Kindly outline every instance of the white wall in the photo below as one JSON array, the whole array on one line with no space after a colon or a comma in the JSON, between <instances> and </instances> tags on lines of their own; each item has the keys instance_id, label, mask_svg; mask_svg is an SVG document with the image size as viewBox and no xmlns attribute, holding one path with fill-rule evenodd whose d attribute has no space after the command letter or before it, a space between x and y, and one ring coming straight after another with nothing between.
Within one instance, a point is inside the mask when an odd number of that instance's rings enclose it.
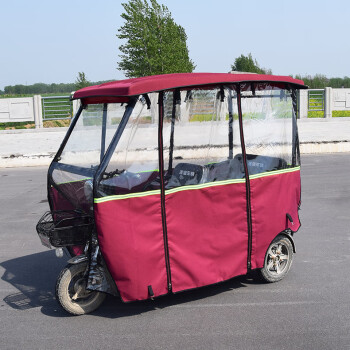
<instances>
[{"instance_id":1,"label":"white wall","mask_svg":"<svg viewBox=\"0 0 350 350\"><path fill-rule=\"evenodd\" d=\"M12 122L35 121L36 128L42 128L42 115L41 96L37 95L33 97L17 98L8 98L0 99L0 122ZM350 111L350 89L335 89L327 87L325 90L325 118L332 118L332 110L339 110ZM308 90L299 90L299 115L301 119L307 118L308 112ZM73 112L74 116L79 107L80 102L76 100L73 103ZM157 108L157 101L152 100L152 104L153 108ZM145 111L147 115L151 111Z\"/></svg>"},{"instance_id":2,"label":"white wall","mask_svg":"<svg viewBox=\"0 0 350 350\"><path fill-rule=\"evenodd\" d=\"M349 88L343 89L332 89L333 96L332 101L333 101L332 106L332 110L350 110L350 90Z\"/></svg>"},{"instance_id":3,"label":"white wall","mask_svg":"<svg viewBox=\"0 0 350 350\"><path fill-rule=\"evenodd\" d=\"M332 118L332 111L350 111L350 88L337 88L325 87L325 103L324 118ZM308 90L300 90L299 94L299 113L300 119L307 118L308 110Z\"/></svg>"},{"instance_id":4,"label":"white wall","mask_svg":"<svg viewBox=\"0 0 350 350\"><path fill-rule=\"evenodd\" d=\"M30 121L34 121L34 97L29 97L27 98L18 98L0 99L0 122L17 122Z\"/></svg>"}]
</instances>

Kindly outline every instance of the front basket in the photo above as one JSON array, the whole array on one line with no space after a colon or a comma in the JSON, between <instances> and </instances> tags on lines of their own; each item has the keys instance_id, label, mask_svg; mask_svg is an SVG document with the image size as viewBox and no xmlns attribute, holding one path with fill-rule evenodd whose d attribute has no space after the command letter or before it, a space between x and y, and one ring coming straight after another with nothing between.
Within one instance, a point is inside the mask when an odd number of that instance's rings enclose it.
<instances>
[{"instance_id":1,"label":"front basket","mask_svg":"<svg viewBox=\"0 0 350 350\"><path fill-rule=\"evenodd\" d=\"M84 245L90 236L93 229L94 222L92 217L84 213L73 210L68 211L60 211L46 212L41 218L36 227L37 232L43 245L50 247L50 246L59 247L71 246Z\"/></svg>"}]
</instances>

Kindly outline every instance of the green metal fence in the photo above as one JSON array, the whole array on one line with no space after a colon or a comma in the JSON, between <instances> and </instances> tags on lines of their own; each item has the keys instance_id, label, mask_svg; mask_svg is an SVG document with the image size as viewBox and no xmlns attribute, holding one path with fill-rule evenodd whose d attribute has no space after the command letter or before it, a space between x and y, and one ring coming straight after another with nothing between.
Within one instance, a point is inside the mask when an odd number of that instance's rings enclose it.
<instances>
[{"instance_id":1,"label":"green metal fence","mask_svg":"<svg viewBox=\"0 0 350 350\"><path fill-rule=\"evenodd\" d=\"M70 96L51 96L49 97L42 97L42 109L43 121L54 120L71 119L73 115L73 105L71 99L70 101Z\"/></svg>"},{"instance_id":2,"label":"green metal fence","mask_svg":"<svg viewBox=\"0 0 350 350\"><path fill-rule=\"evenodd\" d=\"M324 111L325 107L325 90L323 89L309 89L308 92L308 111Z\"/></svg>"}]
</instances>

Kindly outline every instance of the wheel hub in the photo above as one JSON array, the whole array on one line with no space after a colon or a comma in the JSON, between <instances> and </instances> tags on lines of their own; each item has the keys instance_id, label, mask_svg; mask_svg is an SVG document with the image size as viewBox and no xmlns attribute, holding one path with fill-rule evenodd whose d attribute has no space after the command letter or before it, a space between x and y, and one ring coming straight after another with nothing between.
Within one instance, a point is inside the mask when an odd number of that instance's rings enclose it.
<instances>
[{"instance_id":1,"label":"wheel hub","mask_svg":"<svg viewBox=\"0 0 350 350\"><path fill-rule=\"evenodd\" d=\"M288 260L288 255L284 254L283 253L283 247L280 243L279 246L273 246L270 248L269 257L269 261L270 261L268 265L270 266L269 270L274 273L278 274L282 273L286 265L287 264L282 264L285 263L283 262Z\"/></svg>"},{"instance_id":2,"label":"wheel hub","mask_svg":"<svg viewBox=\"0 0 350 350\"><path fill-rule=\"evenodd\" d=\"M77 300L79 298L86 298L91 292L87 290L86 289L86 283L84 279L82 278L80 278L74 283L73 287L73 291L74 295L72 297L73 300Z\"/></svg>"}]
</instances>

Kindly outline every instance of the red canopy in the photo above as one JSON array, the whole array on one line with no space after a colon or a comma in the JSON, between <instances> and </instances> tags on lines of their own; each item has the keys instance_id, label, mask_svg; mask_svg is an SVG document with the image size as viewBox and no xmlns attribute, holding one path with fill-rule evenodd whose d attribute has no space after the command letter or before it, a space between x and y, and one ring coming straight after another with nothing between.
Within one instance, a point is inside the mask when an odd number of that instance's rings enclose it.
<instances>
[{"instance_id":1,"label":"red canopy","mask_svg":"<svg viewBox=\"0 0 350 350\"><path fill-rule=\"evenodd\" d=\"M127 102L129 96L133 96L158 91L184 87L196 87L214 85L224 83L262 82L285 83L291 84L298 88L307 88L302 81L288 76L281 76L258 74L250 74L244 73L240 74L222 73L176 73L172 74L157 75L130 79L116 81L94 86L90 86L77 91L73 94L73 99L84 99L84 103L121 102Z\"/></svg>"}]
</instances>

